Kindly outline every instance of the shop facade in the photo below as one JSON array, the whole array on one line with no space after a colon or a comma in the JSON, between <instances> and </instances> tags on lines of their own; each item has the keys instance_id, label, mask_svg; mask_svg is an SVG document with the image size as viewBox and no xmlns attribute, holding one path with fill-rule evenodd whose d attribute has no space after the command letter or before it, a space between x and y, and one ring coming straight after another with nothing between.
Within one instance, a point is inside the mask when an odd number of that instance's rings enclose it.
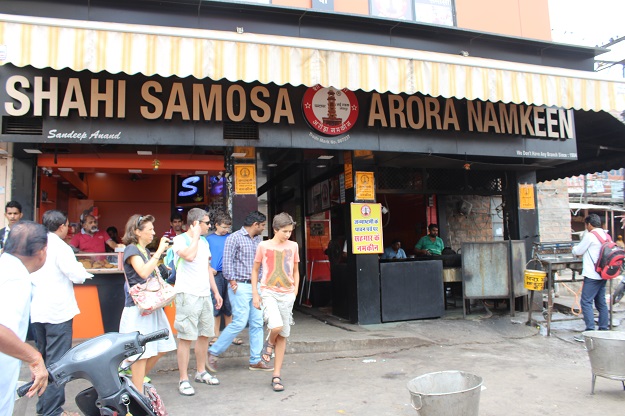
<instances>
[{"instance_id":1,"label":"shop facade","mask_svg":"<svg viewBox=\"0 0 625 416\"><path fill-rule=\"evenodd\" d=\"M131 177L133 169L142 185L119 183L104 193L114 194L125 186L148 191L146 195L131 191L136 202L149 201L152 214L164 219L179 206L179 179L202 175L203 189L209 194L211 177L223 178L224 190L217 203L232 213L236 230L248 212L266 204L268 217L285 210L299 221L295 237L302 248L301 276L307 276L299 301L331 302L335 314L365 324L384 321L382 264L376 254L352 254L351 202L381 203L388 212L381 215L385 246L399 238L408 252L431 223L438 223L446 246L457 252L466 242L519 240L528 251L538 235L536 207L520 205L520 186L535 185L538 171L579 160L577 110L615 109L625 100L617 85L577 70L540 67L523 63L503 63L420 51L355 44L309 42L305 39L218 33L187 29L39 19L4 16L4 40L9 31L46 33L49 40L69 42L73 51L94 43L91 60L73 54L67 66L48 55L44 64L31 54L15 54L10 44L4 66L0 66L2 133L0 141L12 143L12 181L36 186L14 186L14 198L31 201L34 214L53 207L78 212L84 207L60 201L96 200L108 212L127 218L139 206L110 198L90 195L99 169ZM357 172L371 173L375 184L373 198L358 199L354 182ZM251 167L257 189L236 192L241 165ZM157 50L173 51L168 59L160 60ZM52 199L47 187L65 190ZM133 57L141 41L146 56ZM567 68L574 66L569 55L560 63ZM57 176L68 187L49 185ZM206 196L197 205L208 205L215 200ZM167 179L154 182L155 169ZM34 148L41 154L23 153ZM97 49L107 38L107 48ZM579 49L582 59L589 52Z\"/></svg>"}]
</instances>

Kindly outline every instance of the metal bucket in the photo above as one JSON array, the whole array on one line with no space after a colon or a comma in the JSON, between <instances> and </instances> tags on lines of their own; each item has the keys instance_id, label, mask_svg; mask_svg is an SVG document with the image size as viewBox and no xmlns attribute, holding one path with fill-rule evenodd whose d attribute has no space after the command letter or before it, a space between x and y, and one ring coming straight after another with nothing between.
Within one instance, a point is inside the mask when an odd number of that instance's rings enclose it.
<instances>
[{"instance_id":1,"label":"metal bucket","mask_svg":"<svg viewBox=\"0 0 625 416\"><path fill-rule=\"evenodd\" d=\"M479 412L479 403L481 388L483 381L480 376L460 371L442 371L423 375L409 381L407 387L411 395L411 403L419 416L477 416Z\"/></svg>"},{"instance_id":2,"label":"metal bucket","mask_svg":"<svg viewBox=\"0 0 625 416\"><path fill-rule=\"evenodd\" d=\"M588 353L591 365L592 373L592 379L591 394L594 394L596 378L598 376L610 379L622 381L625 389L625 332L607 331L586 331L582 333L584 338L586 349Z\"/></svg>"}]
</instances>

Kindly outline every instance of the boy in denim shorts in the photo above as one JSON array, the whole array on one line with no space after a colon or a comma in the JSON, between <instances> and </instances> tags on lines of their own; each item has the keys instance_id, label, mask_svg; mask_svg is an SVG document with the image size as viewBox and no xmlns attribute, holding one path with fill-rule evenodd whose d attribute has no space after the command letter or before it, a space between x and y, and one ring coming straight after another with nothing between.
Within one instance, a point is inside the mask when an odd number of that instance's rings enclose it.
<instances>
[{"instance_id":1,"label":"boy in denim shorts","mask_svg":"<svg viewBox=\"0 0 625 416\"><path fill-rule=\"evenodd\" d=\"M274 217L272 227L274 231L274 235L272 239L260 243L257 250L251 277L254 307L260 309L262 304L263 317L269 331L269 335L263 346L262 357L268 363L275 352L274 369L271 382L274 391L279 392L285 390L281 378L281 369L284 359L287 338L290 334L290 327L293 323L292 311L299 285L299 251L297 243L289 240L296 224L288 213L281 213ZM260 295L257 290L258 274L262 264L263 273L260 283Z\"/></svg>"}]
</instances>

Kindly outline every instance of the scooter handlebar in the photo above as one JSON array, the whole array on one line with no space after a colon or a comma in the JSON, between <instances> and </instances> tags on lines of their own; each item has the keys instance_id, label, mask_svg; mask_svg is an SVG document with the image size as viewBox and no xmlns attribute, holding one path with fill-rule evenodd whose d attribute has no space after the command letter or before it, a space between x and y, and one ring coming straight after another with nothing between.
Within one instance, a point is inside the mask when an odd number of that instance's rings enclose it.
<instances>
[{"instance_id":1,"label":"scooter handlebar","mask_svg":"<svg viewBox=\"0 0 625 416\"><path fill-rule=\"evenodd\" d=\"M138 338L137 338L139 345L143 346L148 343L154 341L161 339L168 338L169 336L169 330L167 329L163 329L146 335L138 335Z\"/></svg>"},{"instance_id":2,"label":"scooter handlebar","mask_svg":"<svg viewBox=\"0 0 625 416\"><path fill-rule=\"evenodd\" d=\"M27 394L29 390L32 386L34 382L32 381L29 382L17 388L17 394L19 398L23 397Z\"/></svg>"}]
</instances>

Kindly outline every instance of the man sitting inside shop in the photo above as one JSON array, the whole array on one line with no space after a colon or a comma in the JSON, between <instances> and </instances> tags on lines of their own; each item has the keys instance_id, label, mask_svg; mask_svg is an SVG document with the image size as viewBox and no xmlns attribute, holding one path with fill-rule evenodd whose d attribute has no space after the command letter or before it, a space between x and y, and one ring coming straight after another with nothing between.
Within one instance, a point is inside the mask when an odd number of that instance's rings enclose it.
<instances>
[{"instance_id":1,"label":"man sitting inside shop","mask_svg":"<svg viewBox=\"0 0 625 416\"><path fill-rule=\"evenodd\" d=\"M381 259L403 259L407 258L405 252L401 247L401 243L399 239L394 239L390 246L386 247L382 256L381 255Z\"/></svg>"},{"instance_id":2,"label":"man sitting inside shop","mask_svg":"<svg viewBox=\"0 0 625 416\"><path fill-rule=\"evenodd\" d=\"M414 249L416 255L441 255L444 248L444 244L442 239L439 236L438 238L439 228L437 224L431 224L428 226L429 234L422 237L415 246L415 251Z\"/></svg>"},{"instance_id":3,"label":"man sitting inside shop","mask_svg":"<svg viewBox=\"0 0 625 416\"><path fill-rule=\"evenodd\" d=\"M115 248L119 246L123 247L123 245L118 244L111 238L107 232L98 228L98 220L89 210L81 215L80 221L82 229L74 235L70 242L70 245L80 252L93 253L105 253L105 247L108 246L114 250Z\"/></svg>"}]
</instances>

